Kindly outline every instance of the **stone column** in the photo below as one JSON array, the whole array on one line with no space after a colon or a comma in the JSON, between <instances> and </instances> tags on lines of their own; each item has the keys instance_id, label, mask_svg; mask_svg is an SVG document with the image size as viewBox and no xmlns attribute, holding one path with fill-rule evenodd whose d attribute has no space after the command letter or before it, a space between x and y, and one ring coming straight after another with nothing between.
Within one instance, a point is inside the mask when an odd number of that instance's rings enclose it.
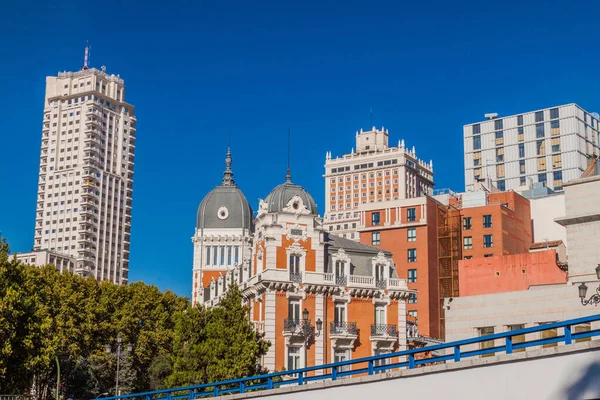
<instances>
[{"instance_id":1,"label":"stone column","mask_svg":"<svg viewBox=\"0 0 600 400\"><path fill-rule=\"evenodd\" d=\"M273 373L275 370L275 354L276 344L275 340L276 336L275 328L276 308L276 295L274 291L268 290L265 295L265 313L264 317L265 325L265 340L270 341L271 345L267 353L264 357L264 367Z\"/></svg>"}]
</instances>

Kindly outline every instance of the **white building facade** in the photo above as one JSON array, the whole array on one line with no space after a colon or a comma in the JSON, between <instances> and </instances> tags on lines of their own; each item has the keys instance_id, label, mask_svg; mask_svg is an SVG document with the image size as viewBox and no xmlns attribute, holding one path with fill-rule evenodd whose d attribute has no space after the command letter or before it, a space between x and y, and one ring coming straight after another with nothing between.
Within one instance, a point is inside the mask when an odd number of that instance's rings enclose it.
<instances>
[{"instance_id":1,"label":"white building facade","mask_svg":"<svg viewBox=\"0 0 600 400\"><path fill-rule=\"evenodd\" d=\"M76 258L52 251L46 250L40 250L27 253L21 253L15 254L17 260L25 264L40 267L47 265L54 265L58 271L62 273L65 272L76 273L75 269L77 264Z\"/></svg>"},{"instance_id":2,"label":"white building facade","mask_svg":"<svg viewBox=\"0 0 600 400\"><path fill-rule=\"evenodd\" d=\"M486 114L487 120L464 126L464 139L465 185L467 191L473 191L476 181L490 179L499 190L513 190L525 185L531 186L539 181L555 191L562 191L564 183L579 177L586 168L588 155L600 155L599 120L598 114L590 114L574 103L560 106L500 118L495 114Z\"/></svg>"},{"instance_id":3,"label":"white building facade","mask_svg":"<svg viewBox=\"0 0 600 400\"><path fill-rule=\"evenodd\" d=\"M432 162L426 162L417 158L415 148L410 149L406 148L403 140L399 142L398 147L388 147L389 134L387 130L373 127L370 131L361 131L356 133L356 149L352 149L351 153L334 159L329 151L326 156L325 171L325 201L324 226L326 230L352 240L359 240L357 228L360 224L360 216L359 205L394 200L413 198L433 194L433 169Z\"/></svg>"},{"instance_id":4,"label":"white building facade","mask_svg":"<svg viewBox=\"0 0 600 400\"><path fill-rule=\"evenodd\" d=\"M125 82L118 76L106 74L104 66L101 70L84 68L77 72L62 72L56 77L47 77L44 107L34 245L34 250L48 250L74 258L76 262L74 272L83 275L90 275L99 280L107 280L119 284L128 283L135 141L136 137L136 119L133 106L125 102Z\"/></svg>"}]
</instances>

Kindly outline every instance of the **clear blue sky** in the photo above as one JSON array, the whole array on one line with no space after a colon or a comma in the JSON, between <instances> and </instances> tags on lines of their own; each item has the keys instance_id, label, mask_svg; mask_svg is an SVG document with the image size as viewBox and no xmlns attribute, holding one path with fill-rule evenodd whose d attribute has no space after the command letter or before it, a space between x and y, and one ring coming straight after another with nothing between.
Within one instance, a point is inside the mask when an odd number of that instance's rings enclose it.
<instances>
[{"instance_id":1,"label":"clear blue sky","mask_svg":"<svg viewBox=\"0 0 600 400\"><path fill-rule=\"evenodd\" d=\"M310 190L323 212L323 167L326 150L341 156L354 146L354 131L369 126L369 107L373 107L373 124L389 128L392 144L403 138L408 146L416 146L418 157L434 161L436 187L463 190L462 124L481 120L486 111L504 115L575 101L590 112L599 111L598 2L538 1L468 2L339 1L234 1L230 0L176 1L167 2L107 1L6 2L0 16L0 169L3 178L0 193L0 230L16 251L28 251L32 247L45 77L81 67L86 39L92 44L91 64L125 78L128 101L135 105L138 118L130 270L130 277L185 295L191 292L192 244L198 202L221 180L228 132L231 136L235 177L253 207L284 179L288 128L292 130L292 179Z\"/></svg>"}]
</instances>

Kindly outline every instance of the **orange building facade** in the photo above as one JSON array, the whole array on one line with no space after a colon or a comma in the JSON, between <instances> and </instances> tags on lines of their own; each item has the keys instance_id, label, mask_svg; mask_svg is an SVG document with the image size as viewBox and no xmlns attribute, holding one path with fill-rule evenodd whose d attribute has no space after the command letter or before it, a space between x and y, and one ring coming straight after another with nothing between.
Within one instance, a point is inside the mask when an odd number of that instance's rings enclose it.
<instances>
[{"instance_id":1,"label":"orange building facade","mask_svg":"<svg viewBox=\"0 0 600 400\"><path fill-rule=\"evenodd\" d=\"M514 192L507 192L487 193L483 191L466 193L457 198L453 198L450 203L457 206L460 210L462 221L463 255L465 259L527 253L532 242L533 235L529 200Z\"/></svg>"},{"instance_id":2,"label":"orange building facade","mask_svg":"<svg viewBox=\"0 0 600 400\"><path fill-rule=\"evenodd\" d=\"M288 172L285 183L276 187L264 200L260 200L256 217L250 222L246 221L244 212L240 213L233 207L239 207L239 193L229 194L220 186L203 200L199 209L197 234L194 240L197 257L194 294L195 303L210 307L217 304L229 286L235 282L241 287L245 302L250 308L250 319L271 345L261 362L269 371L279 371L347 360L406 349L406 301L410 293L405 280L399 277L390 252L330 234L324 228L313 198L301 187L292 183ZM237 262L235 262L235 243L250 243L250 249L240 247ZM240 228L252 230L250 235L239 237Z\"/></svg>"},{"instance_id":3,"label":"orange building facade","mask_svg":"<svg viewBox=\"0 0 600 400\"><path fill-rule=\"evenodd\" d=\"M391 252L400 278L407 279L408 288L417 292L409 296L407 303L407 315L418 320L418 331L420 335L444 339L444 319L443 298L460 296L460 285L459 260L527 253L532 240L532 229L529 204L527 199L513 192L491 193L483 191L450 196L443 200L428 196L362 205L359 209L361 213L359 229L361 243L375 246Z\"/></svg>"},{"instance_id":4,"label":"orange building facade","mask_svg":"<svg viewBox=\"0 0 600 400\"><path fill-rule=\"evenodd\" d=\"M557 266L557 254L555 250L481 258L459 261L459 296L468 296L527 290L532 285L567 283L567 271Z\"/></svg>"}]
</instances>

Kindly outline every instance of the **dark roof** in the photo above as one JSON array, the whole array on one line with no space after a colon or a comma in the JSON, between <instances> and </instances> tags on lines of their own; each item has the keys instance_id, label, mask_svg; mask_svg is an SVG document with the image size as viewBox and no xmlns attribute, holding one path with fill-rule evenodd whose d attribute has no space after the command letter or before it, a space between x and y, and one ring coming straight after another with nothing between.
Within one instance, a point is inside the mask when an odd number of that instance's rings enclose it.
<instances>
[{"instance_id":1,"label":"dark roof","mask_svg":"<svg viewBox=\"0 0 600 400\"><path fill-rule=\"evenodd\" d=\"M316 204L312 196L302 187L291 182L291 180L288 176L285 182L274 188L265 200L268 206L268 213L279 212L286 207L290 200L295 196L299 196L304 204L311 214L318 215L318 212Z\"/></svg>"},{"instance_id":2,"label":"dark roof","mask_svg":"<svg viewBox=\"0 0 600 400\"><path fill-rule=\"evenodd\" d=\"M197 213L197 228L200 229L240 228L253 230L254 222L254 218L252 210L246 198L236 184L233 178L233 172L231 169L232 160L230 148L228 149L225 161L226 165L222 180L222 184L218 186L206 195L200 204Z\"/></svg>"},{"instance_id":3,"label":"dark roof","mask_svg":"<svg viewBox=\"0 0 600 400\"><path fill-rule=\"evenodd\" d=\"M333 273L333 260L332 256L336 254L339 249L343 249L350 258L350 274L361 276L373 276L372 259L377 256L382 251L386 257L391 257L393 253L370 245L363 244L335 235L326 233L326 249L327 253L325 270ZM390 272L390 277L398 278L393 260L392 263L392 268Z\"/></svg>"}]
</instances>

